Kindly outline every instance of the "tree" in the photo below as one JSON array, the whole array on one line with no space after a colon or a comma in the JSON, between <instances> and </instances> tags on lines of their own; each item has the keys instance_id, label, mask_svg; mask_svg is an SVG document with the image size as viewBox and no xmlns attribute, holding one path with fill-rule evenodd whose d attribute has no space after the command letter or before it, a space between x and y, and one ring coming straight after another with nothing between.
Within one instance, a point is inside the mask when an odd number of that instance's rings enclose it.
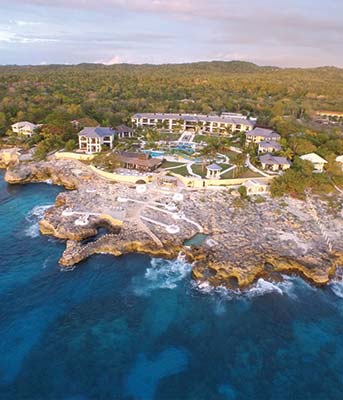
<instances>
[{"instance_id":1,"label":"tree","mask_svg":"<svg viewBox=\"0 0 343 400\"><path fill-rule=\"evenodd\" d=\"M76 145L76 141L72 139L70 139L66 142L65 146L65 150L68 151L73 151L75 149Z\"/></svg>"},{"instance_id":2,"label":"tree","mask_svg":"<svg viewBox=\"0 0 343 400\"><path fill-rule=\"evenodd\" d=\"M319 192L324 191L327 193L332 189L332 186L327 175L325 174L317 174L313 173L313 166L311 162L303 160L296 156L294 160L292 168L288 169L284 174L272 180L271 187L271 196L278 197L287 194L299 198L304 198L304 192L306 188L310 188L315 191Z\"/></svg>"},{"instance_id":3,"label":"tree","mask_svg":"<svg viewBox=\"0 0 343 400\"><path fill-rule=\"evenodd\" d=\"M241 186L238 188L238 192L240 195L242 199L246 199L248 198L247 194L247 190L245 186L241 185L243 186Z\"/></svg>"},{"instance_id":4,"label":"tree","mask_svg":"<svg viewBox=\"0 0 343 400\"><path fill-rule=\"evenodd\" d=\"M235 165L236 165L237 173L238 174L240 173L245 164L246 159L246 155L242 153L236 153L235 155L231 157L231 163ZM234 172L235 174L235 169Z\"/></svg>"},{"instance_id":5,"label":"tree","mask_svg":"<svg viewBox=\"0 0 343 400\"><path fill-rule=\"evenodd\" d=\"M293 152L294 154L301 155L314 152L316 151L317 147L308 140L304 138L300 137L295 137L290 139L289 144L290 148Z\"/></svg>"},{"instance_id":6,"label":"tree","mask_svg":"<svg viewBox=\"0 0 343 400\"><path fill-rule=\"evenodd\" d=\"M5 133L6 123L6 117L5 113L1 112L0 113L0 132L1 134Z\"/></svg>"}]
</instances>

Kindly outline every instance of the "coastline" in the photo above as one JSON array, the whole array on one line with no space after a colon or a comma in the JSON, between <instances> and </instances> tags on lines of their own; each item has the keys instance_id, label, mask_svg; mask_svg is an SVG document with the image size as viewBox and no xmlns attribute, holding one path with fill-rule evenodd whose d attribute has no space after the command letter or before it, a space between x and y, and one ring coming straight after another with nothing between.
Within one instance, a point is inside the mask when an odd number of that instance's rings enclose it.
<instances>
[{"instance_id":1,"label":"coastline","mask_svg":"<svg viewBox=\"0 0 343 400\"><path fill-rule=\"evenodd\" d=\"M299 276L312 284L320 286L327 284L334 277L337 267L343 265L343 244L340 238L343 234L343 225L341 219L329 213L324 202L318 200L317 210L328 229L333 251L329 250L316 223L308 211L304 202L292 199L273 200L269 199L260 204L247 204L242 208L234 207L232 196L225 190L180 190L184 200L177 202L173 201L173 192L162 190L153 181L145 193L138 193L135 186L105 181L83 163L73 160L52 160L37 163L19 164L8 167L5 178L8 183L15 184L50 181L55 184L64 186L68 191L59 194L53 207L46 211L44 217L40 222L40 230L42 234L53 236L66 241L66 248L60 260L62 266L69 268L95 254L103 253L117 256L130 253L143 253L155 257L174 259L181 253L193 264L192 276L200 284L207 281L211 286L224 286L228 288L247 288L261 278L268 280L280 280L282 274ZM183 244L201 231L208 236L200 245L190 247ZM166 231L166 226L178 226L179 232L173 234ZM171 205L175 206L175 211L166 210Z\"/></svg>"}]
</instances>

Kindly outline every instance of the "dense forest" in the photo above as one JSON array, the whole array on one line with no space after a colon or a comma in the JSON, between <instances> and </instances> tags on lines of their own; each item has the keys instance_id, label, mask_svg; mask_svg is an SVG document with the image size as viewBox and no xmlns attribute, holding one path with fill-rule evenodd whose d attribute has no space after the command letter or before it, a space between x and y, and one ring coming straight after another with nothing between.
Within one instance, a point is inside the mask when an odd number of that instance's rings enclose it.
<instances>
[{"instance_id":1,"label":"dense forest","mask_svg":"<svg viewBox=\"0 0 343 400\"><path fill-rule=\"evenodd\" d=\"M247 62L201 62L203 63L164 65L118 65L110 66L87 64L72 66L51 65L47 66L28 66L24 67L10 66L0 67L0 132L5 133L11 123L20 120L27 120L37 123L50 123L56 120L89 117L104 125L112 125L129 121L132 114L139 111L184 112L198 112L205 113L227 111L238 111L257 116L261 125L272 125L277 117L302 118L306 120L314 110L324 109L338 111L343 109L343 69L328 67L312 69L282 69L270 67L261 67Z\"/></svg>"}]
</instances>

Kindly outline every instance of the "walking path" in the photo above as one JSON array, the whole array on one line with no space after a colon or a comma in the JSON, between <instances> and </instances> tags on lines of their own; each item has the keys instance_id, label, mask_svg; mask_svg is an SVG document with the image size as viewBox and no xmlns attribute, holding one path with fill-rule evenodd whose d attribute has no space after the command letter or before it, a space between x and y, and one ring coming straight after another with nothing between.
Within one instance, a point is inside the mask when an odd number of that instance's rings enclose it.
<instances>
[{"instance_id":1,"label":"walking path","mask_svg":"<svg viewBox=\"0 0 343 400\"><path fill-rule=\"evenodd\" d=\"M164 227L168 233L176 234L177 233L181 230L180 229L177 225L168 225L156 220L151 219L151 218L140 216L141 220L142 220Z\"/></svg>"},{"instance_id":2,"label":"walking path","mask_svg":"<svg viewBox=\"0 0 343 400\"><path fill-rule=\"evenodd\" d=\"M229 164L230 162L229 157L226 155L221 153L217 153L217 155L225 158L225 159L224 163Z\"/></svg>"},{"instance_id":3,"label":"walking path","mask_svg":"<svg viewBox=\"0 0 343 400\"><path fill-rule=\"evenodd\" d=\"M190 175L196 178L201 178L199 179L203 178L199 175L194 173L192 169L192 164L193 166L194 162L190 162L192 163L187 164L187 170Z\"/></svg>"},{"instance_id":4,"label":"walking path","mask_svg":"<svg viewBox=\"0 0 343 400\"><path fill-rule=\"evenodd\" d=\"M233 165L228 168L219 173L220 176L238 167L235 165Z\"/></svg>"},{"instance_id":5,"label":"walking path","mask_svg":"<svg viewBox=\"0 0 343 400\"><path fill-rule=\"evenodd\" d=\"M184 163L186 164L182 164L175 166L164 168L164 170L171 170L180 168L184 167L188 165L188 163Z\"/></svg>"},{"instance_id":6,"label":"walking path","mask_svg":"<svg viewBox=\"0 0 343 400\"><path fill-rule=\"evenodd\" d=\"M241 154L242 152L243 151L239 148L232 146L230 146L229 149L234 152Z\"/></svg>"},{"instance_id":7,"label":"walking path","mask_svg":"<svg viewBox=\"0 0 343 400\"><path fill-rule=\"evenodd\" d=\"M163 245L160 239L145 225L141 219L138 219L138 224L142 229L142 230L146 232L159 247L163 247Z\"/></svg>"},{"instance_id":8,"label":"walking path","mask_svg":"<svg viewBox=\"0 0 343 400\"><path fill-rule=\"evenodd\" d=\"M337 191L343 194L343 190L338 187L333 181L329 175L328 176L330 181Z\"/></svg>"},{"instance_id":9,"label":"walking path","mask_svg":"<svg viewBox=\"0 0 343 400\"><path fill-rule=\"evenodd\" d=\"M134 202L140 204L144 204L147 208L164 213L165 213L171 216L176 220L180 219L185 221L197 227L197 228L202 234L203 230L203 227L198 223L186 217L183 213L179 213L170 211L156 207L150 205L143 201L138 200L129 198L118 198L118 201L125 202L129 201Z\"/></svg>"},{"instance_id":10,"label":"walking path","mask_svg":"<svg viewBox=\"0 0 343 400\"><path fill-rule=\"evenodd\" d=\"M246 167L250 169L252 171L256 173L258 173L265 177L270 177L270 175L260 170L251 164L250 160L250 156L251 155L247 154L246 161Z\"/></svg>"}]
</instances>

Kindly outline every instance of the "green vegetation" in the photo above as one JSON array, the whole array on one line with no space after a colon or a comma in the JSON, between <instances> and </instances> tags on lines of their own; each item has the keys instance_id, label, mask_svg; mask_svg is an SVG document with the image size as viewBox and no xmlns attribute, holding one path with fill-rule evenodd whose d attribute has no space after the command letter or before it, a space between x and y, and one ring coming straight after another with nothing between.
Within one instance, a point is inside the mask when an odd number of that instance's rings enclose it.
<instances>
[{"instance_id":1,"label":"green vegetation","mask_svg":"<svg viewBox=\"0 0 343 400\"><path fill-rule=\"evenodd\" d=\"M239 170L237 168L233 170L227 172L221 175L221 178L223 179L227 179L246 178L262 177L259 174L252 171L247 168L244 167Z\"/></svg>"},{"instance_id":2,"label":"green vegetation","mask_svg":"<svg viewBox=\"0 0 343 400\"><path fill-rule=\"evenodd\" d=\"M294 167L272 183L272 194L279 195L285 193L301 196L306 186L318 191L331 189L333 181L338 187L343 187L343 177L334 160L337 155L343 154L343 142L340 127L315 124L312 118L316 110L343 111L343 69L329 67L309 69L259 67L251 63L239 62L200 63L156 66L152 65L116 65L110 66L87 64L75 66L61 66L57 65L29 67L8 66L0 67L0 139L8 144L18 144L27 148L37 144L36 159L42 159L50 152L63 148L70 151L77 145L77 129L69 122L76 119L83 125L93 125L114 126L121 123L130 124L131 116L137 112L209 113L227 111L240 112L246 115L257 117L259 125L271 127L281 134L282 155L294 161ZM244 155L232 154L229 149L231 145L238 146L243 144L244 134L235 134L232 138L196 136L196 141L204 141L208 144L201 154L204 158L215 158L216 153L230 154L230 161L238 166L235 177L241 176L247 173L244 167ZM313 174L298 161L298 156L313 151L328 160L327 174ZM32 138L25 139L9 133L11 124L23 120L45 124ZM144 131L138 129L138 134L144 134L150 148L159 140L175 140L180 134L166 132L162 123L160 131L152 129ZM253 163L257 161L256 148L248 148ZM130 149L134 141L127 141L123 148ZM184 102L185 98L193 101Z\"/></svg>"},{"instance_id":3,"label":"green vegetation","mask_svg":"<svg viewBox=\"0 0 343 400\"><path fill-rule=\"evenodd\" d=\"M183 165L184 165L184 163L178 162L173 162L165 160L164 160L161 166L162 168L166 168L177 167ZM172 171L174 171L173 169Z\"/></svg>"},{"instance_id":4,"label":"green vegetation","mask_svg":"<svg viewBox=\"0 0 343 400\"><path fill-rule=\"evenodd\" d=\"M103 125L114 125L129 121L132 114L136 112L198 112L207 113L228 110L259 116L259 123L271 125L282 130L284 116L291 120L302 119L306 120L315 109L343 110L343 70L335 68L297 69L285 69L262 67L247 63L214 62L189 64L156 66L150 65L120 65L108 66L87 64L75 66L0 67L0 129L4 133L14 121L29 120L38 123L48 122L50 115L56 112L63 115L70 120L78 118L90 118ZM186 98L191 99L195 102L181 102ZM285 123L288 130L289 121Z\"/></svg>"},{"instance_id":5,"label":"green vegetation","mask_svg":"<svg viewBox=\"0 0 343 400\"><path fill-rule=\"evenodd\" d=\"M172 173L178 174L184 176L189 176L189 173L186 166L185 166L171 170Z\"/></svg>"},{"instance_id":6,"label":"green vegetation","mask_svg":"<svg viewBox=\"0 0 343 400\"><path fill-rule=\"evenodd\" d=\"M241 199L248 199L247 190L245 186L240 186L237 191L238 191L238 192L240 195Z\"/></svg>"},{"instance_id":7,"label":"green vegetation","mask_svg":"<svg viewBox=\"0 0 343 400\"><path fill-rule=\"evenodd\" d=\"M102 153L95 156L92 163L96 167L109 172L113 172L114 170L120 166L120 164L115 153L111 152L106 152L108 153Z\"/></svg>"},{"instance_id":8,"label":"green vegetation","mask_svg":"<svg viewBox=\"0 0 343 400\"><path fill-rule=\"evenodd\" d=\"M301 160L299 157L295 157L293 167L285 172L285 173L271 182L271 192L272 196L280 196L286 193L298 198L304 198L304 193L305 189L310 188L315 193L328 193L334 189L327 174L323 173L313 173L313 167L310 162Z\"/></svg>"},{"instance_id":9,"label":"green vegetation","mask_svg":"<svg viewBox=\"0 0 343 400\"><path fill-rule=\"evenodd\" d=\"M207 173L206 166L206 164L192 164L192 171L196 174L202 177L203 178L205 178Z\"/></svg>"}]
</instances>

